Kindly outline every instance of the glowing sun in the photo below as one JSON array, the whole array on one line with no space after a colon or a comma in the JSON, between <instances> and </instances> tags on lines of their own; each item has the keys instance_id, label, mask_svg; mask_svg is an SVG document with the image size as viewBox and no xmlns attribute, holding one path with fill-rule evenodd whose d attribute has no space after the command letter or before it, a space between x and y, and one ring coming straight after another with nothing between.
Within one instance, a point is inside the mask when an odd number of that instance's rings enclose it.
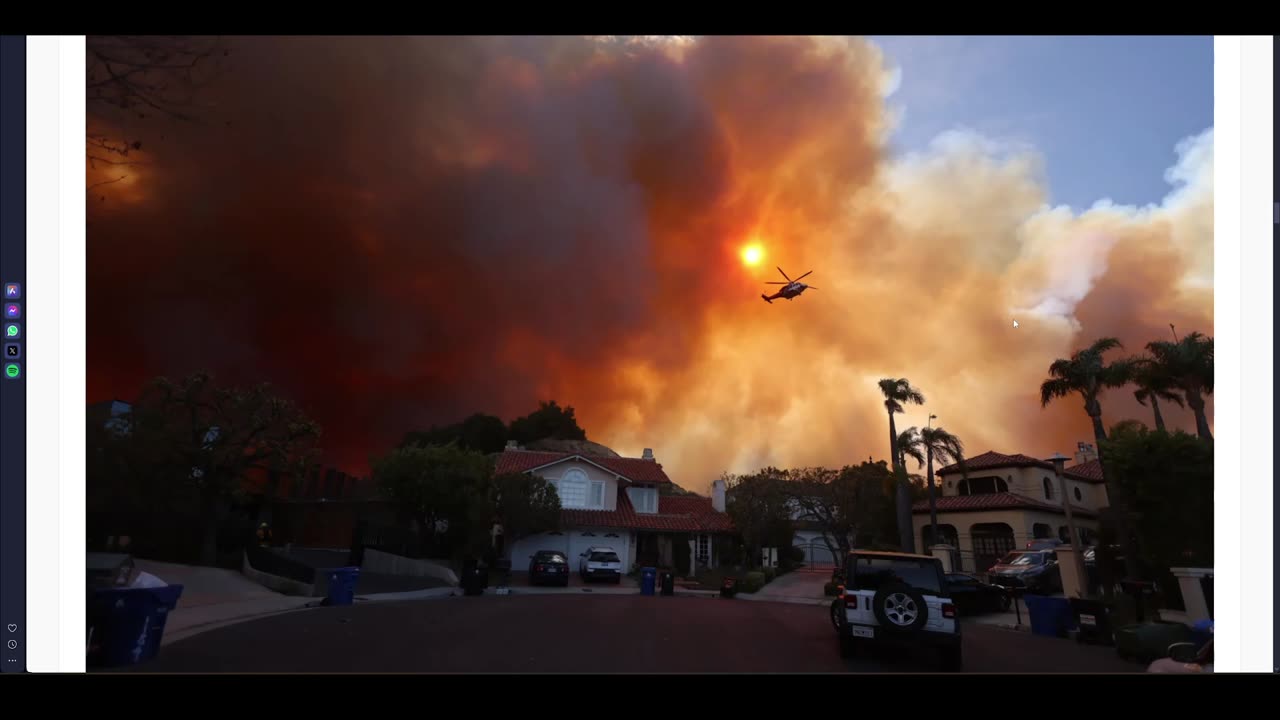
<instances>
[{"instance_id":1,"label":"glowing sun","mask_svg":"<svg viewBox=\"0 0 1280 720\"><path fill-rule=\"evenodd\" d=\"M758 265L763 260L764 254L764 250L759 244L752 244L743 248L741 252L741 257L744 264L750 266Z\"/></svg>"}]
</instances>

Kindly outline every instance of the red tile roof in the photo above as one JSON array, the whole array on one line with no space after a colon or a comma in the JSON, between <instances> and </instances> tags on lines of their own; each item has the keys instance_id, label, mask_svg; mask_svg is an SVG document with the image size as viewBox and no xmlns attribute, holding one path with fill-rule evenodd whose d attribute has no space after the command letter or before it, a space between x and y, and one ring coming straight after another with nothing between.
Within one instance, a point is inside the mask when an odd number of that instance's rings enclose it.
<instances>
[{"instance_id":1,"label":"red tile roof","mask_svg":"<svg viewBox=\"0 0 1280 720\"><path fill-rule=\"evenodd\" d=\"M965 512L1012 509L1026 509L1065 514L1064 508L1036 500L1014 493L1000 493L937 497L936 502L937 512ZM929 514L929 502L923 501L914 504L912 510L914 514ZM1093 511L1072 505L1072 514L1092 518L1097 516Z\"/></svg>"},{"instance_id":2,"label":"red tile roof","mask_svg":"<svg viewBox=\"0 0 1280 720\"><path fill-rule=\"evenodd\" d=\"M1053 470L1054 466L1050 462L1022 454L1007 455L993 451L989 451L980 455L965 459L966 471L984 470L1011 467L1034 467ZM1063 469L1064 475L1088 482L1103 482L1101 464L1096 460ZM956 474L960 472L960 464L951 464L937 471L938 475Z\"/></svg>"},{"instance_id":3,"label":"red tile roof","mask_svg":"<svg viewBox=\"0 0 1280 720\"><path fill-rule=\"evenodd\" d=\"M674 532L732 532L733 526L727 515L714 511L710 499L699 497L659 497L659 513L636 513L626 493L618 492L617 507L614 511L602 510L567 509L561 511L562 525L574 527L593 527Z\"/></svg>"},{"instance_id":4,"label":"red tile roof","mask_svg":"<svg viewBox=\"0 0 1280 720\"><path fill-rule=\"evenodd\" d=\"M1100 483L1104 481L1102 470L1102 466L1099 460L1093 460L1065 469L1064 474L1082 480Z\"/></svg>"},{"instance_id":5,"label":"red tile roof","mask_svg":"<svg viewBox=\"0 0 1280 720\"><path fill-rule=\"evenodd\" d=\"M578 455L571 453L549 452L507 449L499 456L496 464L495 473L522 473L573 458L599 466L636 484L666 484L672 482L658 462L635 458L614 458Z\"/></svg>"}]
</instances>

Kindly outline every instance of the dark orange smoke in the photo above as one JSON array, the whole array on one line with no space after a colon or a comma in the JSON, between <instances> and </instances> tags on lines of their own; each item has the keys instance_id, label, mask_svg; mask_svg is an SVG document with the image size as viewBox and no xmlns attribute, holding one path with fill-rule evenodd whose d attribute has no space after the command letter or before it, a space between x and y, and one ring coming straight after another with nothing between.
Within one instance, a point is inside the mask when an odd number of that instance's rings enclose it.
<instances>
[{"instance_id":1,"label":"dark orange smoke","mask_svg":"<svg viewBox=\"0 0 1280 720\"><path fill-rule=\"evenodd\" d=\"M1183 155L1184 185L1159 208L1097 208L1079 216L1047 207L1036 157L964 134L947 135L926 153L905 159L886 156L885 72L878 50L861 40L793 38L706 38L690 41L581 38L235 39L219 82L204 90L209 120L198 125L95 114L93 121L147 138L148 163L122 200L106 185L89 206L89 400L132 396L147 377L207 368L230 382L270 380L296 399L323 425L330 459L358 473L409 430L483 411L510 418L552 398L575 407L591 438L631 455L651 446L677 482L700 491L723 470L742 471L761 465L836 465L888 454L877 378L905 376L923 389L930 404L897 421L903 428L933 413L975 453L991 449L1048 456L1088 437L1089 423L1075 400L1040 410L1037 392L1049 363L1103 334L1116 334L1135 352L1169 326L1212 334L1212 134ZM777 265L819 287L793 302L759 300ZM1125 391L1104 399L1105 420L1150 417ZM765 247L765 262L744 267L740 249L753 239ZM1179 427L1193 428L1189 413L1174 408L1164 414Z\"/></svg>"}]
</instances>

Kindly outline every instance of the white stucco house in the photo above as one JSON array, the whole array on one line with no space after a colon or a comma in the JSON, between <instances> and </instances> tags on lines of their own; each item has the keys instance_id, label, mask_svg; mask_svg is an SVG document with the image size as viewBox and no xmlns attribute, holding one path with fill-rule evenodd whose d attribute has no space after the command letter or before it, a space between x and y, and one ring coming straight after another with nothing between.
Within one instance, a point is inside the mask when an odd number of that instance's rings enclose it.
<instances>
[{"instance_id":1,"label":"white stucco house","mask_svg":"<svg viewBox=\"0 0 1280 720\"><path fill-rule=\"evenodd\" d=\"M510 446L497 458L496 473L528 473L540 476L556 487L562 503L561 530L516 540L504 553L511 561L513 572L527 571L528 557L538 551L555 550L566 553L572 566L581 552L592 546L610 546L620 555L626 568L647 565L675 567L676 559L686 555L676 544L687 546L689 567L675 568L693 575L698 565L715 567L714 536L731 534L734 529L725 510L725 488L722 480L713 484L713 497L663 495L659 488L672 482L648 448L642 458L597 457L571 453L532 451Z\"/></svg>"},{"instance_id":2,"label":"white stucco house","mask_svg":"<svg viewBox=\"0 0 1280 720\"><path fill-rule=\"evenodd\" d=\"M1030 540L1056 538L1067 541L1069 537L1063 502L1070 502L1074 522L1084 544L1090 543L1098 529L1098 512L1109 505L1100 466L1093 445L1079 443L1074 464L1064 469L1068 498L1063 498L1052 463L1022 454L1007 455L991 451L966 459L967 478L955 464L937 471L939 494L937 501L938 542L959 548L953 563L964 572L983 573L1008 551L1025 546ZM913 505L913 526L919 547L927 548L934 544L930 531L930 505L925 501Z\"/></svg>"}]
</instances>

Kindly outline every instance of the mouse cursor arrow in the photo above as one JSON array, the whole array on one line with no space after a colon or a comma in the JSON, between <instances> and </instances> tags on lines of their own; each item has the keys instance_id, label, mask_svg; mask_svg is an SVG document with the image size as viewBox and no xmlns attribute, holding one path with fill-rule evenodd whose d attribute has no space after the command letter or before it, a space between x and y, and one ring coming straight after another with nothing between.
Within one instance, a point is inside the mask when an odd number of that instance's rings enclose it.
<instances>
[{"instance_id":1,"label":"mouse cursor arrow","mask_svg":"<svg viewBox=\"0 0 1280 720\"><path fill-rule=\"evenodd\" d=\"M1012 322L1014 329L1019 328L1019 324L1017 320L1013 320L1013 322Z\"/></svg>"}]
</instances>

